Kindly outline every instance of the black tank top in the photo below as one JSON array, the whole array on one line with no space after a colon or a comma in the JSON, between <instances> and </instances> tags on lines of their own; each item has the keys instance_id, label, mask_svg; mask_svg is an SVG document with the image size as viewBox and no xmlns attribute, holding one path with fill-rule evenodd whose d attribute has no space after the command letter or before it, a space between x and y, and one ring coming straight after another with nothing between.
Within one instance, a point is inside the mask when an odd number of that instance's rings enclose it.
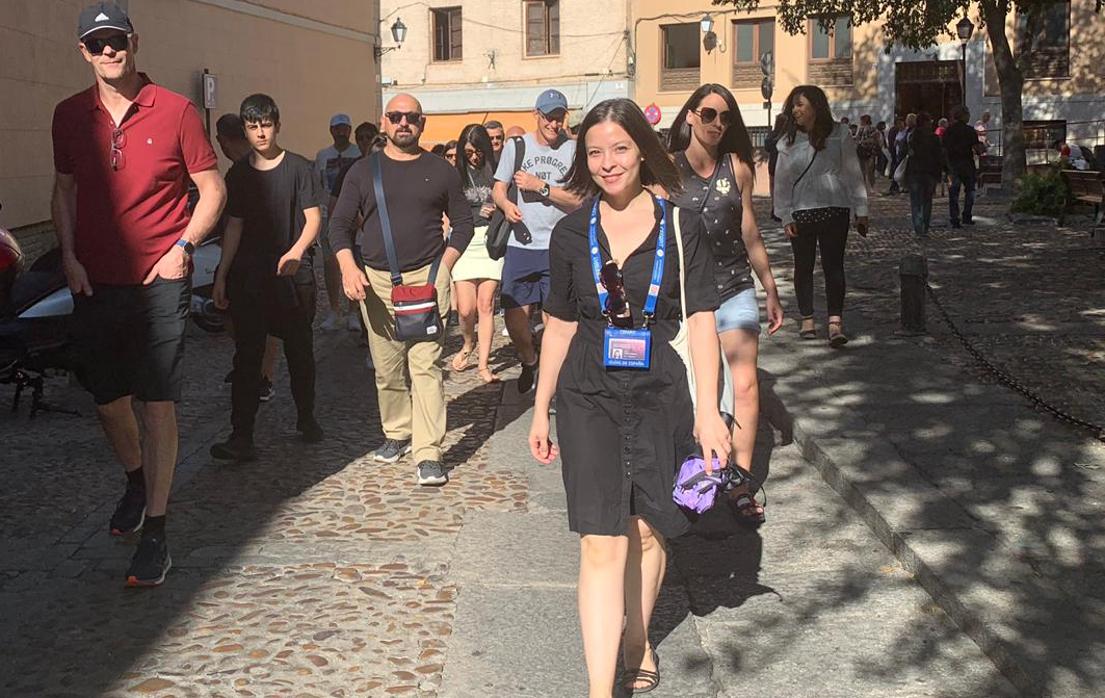
<instances>
[{"instance_id":1,"label":"black tank top","mask_svg":"<svg viewBox=\"0 0 1105 698\"><path fill-rule=\"evenodd\" d=\"M680 194L671 196L673 202L681 207L700 212L704 221L709 247L715 260L714 278L717 291L723 302L744 290L754 287L747 252L741 233L741 225L743 209L740 190L736 182L729 155L722 156L714 176L703 179L690 165L684 152L677 152L674 157L684 188Z\"/></svg>"}]
</instances>

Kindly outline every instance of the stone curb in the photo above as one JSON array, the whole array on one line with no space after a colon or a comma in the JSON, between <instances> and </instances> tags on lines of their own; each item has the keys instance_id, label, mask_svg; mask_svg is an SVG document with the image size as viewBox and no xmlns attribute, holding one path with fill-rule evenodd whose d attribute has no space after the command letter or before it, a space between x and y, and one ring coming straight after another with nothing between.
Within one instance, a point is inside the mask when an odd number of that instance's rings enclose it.
<instances>
[{"instance_id":1,"label":"stone curb","mask_svg":"<svg viewBox=\"0 0 1105 698\"><path fill-rule=\"evenodd\" d=\"M892 513L873 501L862 485L846 471L847 463L824 438L808 433L801 420L794 417L787 411L781 399L771 391L761 389L761 410L772 425L799 446L801 453L819 472L823 480L839 494L940 607L980 648L1019 691L1028 696L1050 696L1050 691L1036 680L1019 656L1018 649L1003 640L982 616L972 610L940 572L909 539L908 532L895 527ZM943 498L951 508L959 508L955 502L932 486L928 495ZM913 477L922 478L917 472Z\"/></svg>"}]
</instances>

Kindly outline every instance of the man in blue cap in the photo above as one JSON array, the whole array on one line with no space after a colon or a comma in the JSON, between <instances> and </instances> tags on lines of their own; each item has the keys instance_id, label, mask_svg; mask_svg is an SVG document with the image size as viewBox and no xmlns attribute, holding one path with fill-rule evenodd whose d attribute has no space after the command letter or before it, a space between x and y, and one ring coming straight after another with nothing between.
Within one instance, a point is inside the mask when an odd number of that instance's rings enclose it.
<instances>
[{"instance_id":1,"label":"man in blue cap","mask_svg":"<svg viewBox=\"0 0 1105 698\"><path fill-rule=\"evenodd\" d=\"M537 128L521 137L512 138L504 145L495 176L493 199L514 227L506 252L502 274L501 299L508 331L522 364L522 371L517 384L520 393L532 389L537 367L537 352L530 326L530 316L545 300L549 287L549 241L553 228L560 219L580 205L580 199L563 188L561 182L571 167L576 150L576 142L565 137L563 131L568 113L568 103L564 94L553 88L540 93L535 105Z\"/></svg>"}]
</instances>

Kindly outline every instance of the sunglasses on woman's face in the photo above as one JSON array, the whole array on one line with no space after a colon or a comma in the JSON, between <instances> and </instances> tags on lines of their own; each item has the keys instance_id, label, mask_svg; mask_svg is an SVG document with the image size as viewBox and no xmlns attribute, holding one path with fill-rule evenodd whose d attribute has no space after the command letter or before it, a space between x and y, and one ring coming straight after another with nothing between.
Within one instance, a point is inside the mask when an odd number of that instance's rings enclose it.
<instances>
[{"instance_id":1,"label":"sunglasses on woman's face","mask_svg":"<svg viewBox=\"0 0 1105 698\"><path fill-rule=\"evenodd\" d=\"M90 54L96 56L101 55L106 47L111 47L114 52L119 52L127 50L129 46L129 36L126 34L114 34L104 37L83 39L82 43Z\"/></svg>"},{"instance_id":2,"label":"sunglasses on woman's face","mask_svg":"<svg viewBox=\"0 0 1105 698\"><path fill-rule=\"evenodd\" d=\"M444 156L446 159L455 163L456 157L456 151L447 151Z\"/></svg>"},{"instance_id":3,"label":"sunglasses on woman's face","mask_svg":"<svg viewBox=\"0 0 1105 698\"><path fill-rule=\"evenodd\" d=\"M614 261L610 260L604 264L600 271L600 280L608 293L606 301L605 313L613 325L627 328L632 326L632 319L624 285L624 278L621 270Z\"/></svg>"},{"instance_id":4,"label":"sunglasses on woman's face","mask_svg":"<svg viewBox=\"0 0 1105 698\"><path fill-rule=\"evenodd\" d=\"M710 124L716 119L720 119L720 125L728 127L732 122L732 113L728 111L719 112L715 109L705 107L697 110L693 110L696 115L698 115L703 124Z\"/></svg>"}]
</instances>

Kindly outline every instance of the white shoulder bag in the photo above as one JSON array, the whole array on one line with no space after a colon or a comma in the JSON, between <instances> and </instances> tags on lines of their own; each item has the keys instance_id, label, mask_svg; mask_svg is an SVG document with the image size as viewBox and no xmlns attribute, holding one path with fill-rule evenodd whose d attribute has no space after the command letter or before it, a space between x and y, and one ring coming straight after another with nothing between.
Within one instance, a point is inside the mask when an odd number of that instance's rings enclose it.
<instances>
[{"instance_id":1,"label":"white shoulder bag","mask_svg":"<svg viewBox=\"0 0 1105 698\"><path fill-rule=\"evenodd\" d=\"M683 316L678 333L669 343L685 364L692 403L694 405L697 399L692 358L689 345L685 283L686 268L682 236L679 221L679 209L672 205L672 214L679 261L679 280L681 308ZM733 416L733 386L731 373L726 362L724 352L718 339L720 360L719 371L719 411L722 415Z\"/></svg>"}]
</instances>

